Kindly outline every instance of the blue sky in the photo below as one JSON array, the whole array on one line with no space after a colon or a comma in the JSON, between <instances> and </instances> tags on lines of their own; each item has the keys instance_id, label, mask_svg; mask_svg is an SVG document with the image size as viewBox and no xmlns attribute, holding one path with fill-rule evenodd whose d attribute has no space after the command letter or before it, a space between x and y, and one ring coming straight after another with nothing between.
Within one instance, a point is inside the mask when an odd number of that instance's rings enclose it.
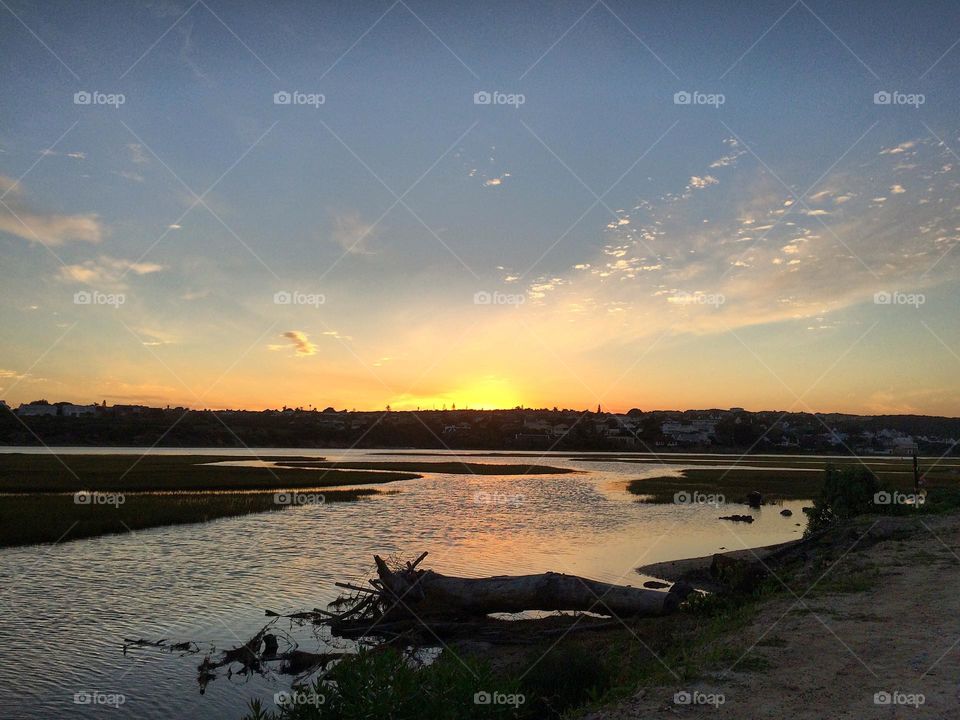
<instances>
[{"instance_id":1,"label":"blue sky","mask_svg":"<svg viewBox=\"0 0 960 720\"><path fill-rule=\"evenodd\" d=\"M951 4L827 3L484 3L204 3L11 3L0 14L5 99L0 109L0 251L4 268L0 394L13 403L39 398L246 407L293 405L377 407L546 405L632 407L713 406L958 414L957 260L959 8ZM474 94L485 91L522 96L522 104L476 104ZM276 92L323 95L323 104L275 104ZM123 97L123 104L75 104L78 91ZM676 104L677 92L722 96L722 104ZM321 296L324 302L277 304L278 291ZM93 293L92 304L76 304L76 292ZM877 92L893 93L890 104L876 104Z\"/></svg>"}]
</instances>

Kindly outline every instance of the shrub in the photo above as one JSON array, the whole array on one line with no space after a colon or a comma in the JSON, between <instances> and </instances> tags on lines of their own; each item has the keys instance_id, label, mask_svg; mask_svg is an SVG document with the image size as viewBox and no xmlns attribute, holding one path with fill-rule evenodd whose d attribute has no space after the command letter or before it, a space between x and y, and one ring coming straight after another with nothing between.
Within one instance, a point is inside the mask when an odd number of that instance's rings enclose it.
<instances>
[{"instance_id":1,"label":"shrub","mask_svg":"<svg viewBox=\"0 0 960 720\"><path fill-rule=\"evenodd\" d=\"M298 692L308 697L323 697L323 701L282 707L275 711L265 711L259 701L252 701L246 720L349 720L364 718L389 718L393 720L418 720L425 718L440 720L471 720L475 718L509 718L518 716L517 708L508 704L477 702L477 695L499 693L503 696L517 693L513 686L495 679L487 667L469 660L462 660L445 652L434 662L422 668L391 647L370 651L363 651L338 663L324 679L316 681L311 689L298 688Z\"/></svg>"},{"instance_id":2,"label":"shrub","mask_svg":"<svg viewBox=\"0 0 960 720\"><path fill-rule=\"evenodd\" d=\"M832 465L827 465L820 497L815 500L813 508L806 510L808 517L807 533L812 532L826 527L839 521L845 520L867 512L876 511L874 496L881 488L879 480L868 468L860 466L850 466L838 468Z\"/></svg>"}]
</instances>

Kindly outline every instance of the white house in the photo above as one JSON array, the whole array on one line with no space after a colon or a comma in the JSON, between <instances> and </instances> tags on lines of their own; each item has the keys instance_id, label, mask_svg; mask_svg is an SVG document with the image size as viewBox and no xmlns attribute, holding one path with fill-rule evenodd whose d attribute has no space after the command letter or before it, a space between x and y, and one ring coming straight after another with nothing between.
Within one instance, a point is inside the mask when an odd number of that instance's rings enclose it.
<instances>
[{"instance_id":1,"label":"white house","mask_svg":"<svg viewBox=\"0 0 960 720\"><path fill-rule=\"evenodd\" d=\"M695 421L688 424L669 420L661 425L661 432L671 440L678 443L693 444L709 444L714 434L715 424L708 421Z\"/></svg>"},{"instance_id":2,"label":"white house","mask_svg":"<svg viewBox=\"0 0 960 720\"><path fill-rule=\"evenodd\" d=\"M61 415L64 417L77 417L96 414L97 410L96 404L87 405L63 404L61 406Z\"/></svg>"},{"instance_id":3,"label":"white house","mask_svg":"<svg viewBox=\"0 0 960 720\"><path fill-rule=\"evenodd\" d=\"M19 416L29 417L44 416L56 416L58 413L58 406L46 404L21 404L16 411Z\"/></svg>"}]
</instances>

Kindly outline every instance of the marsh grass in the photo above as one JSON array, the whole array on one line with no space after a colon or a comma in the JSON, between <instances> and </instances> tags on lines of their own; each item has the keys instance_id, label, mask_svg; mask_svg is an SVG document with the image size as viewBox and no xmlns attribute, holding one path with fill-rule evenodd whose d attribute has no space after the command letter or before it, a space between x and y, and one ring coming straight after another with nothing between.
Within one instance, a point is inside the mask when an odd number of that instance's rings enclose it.
<instances>
[{"instance_id":1,"label":"marsh grass","mask_svg":"<svg viewBox=\"0 0 960 720\"><path fill-rule=\"evenodd\" d=\"M673 503L675 494L679 492L710 494L722 494L728 502L744 502L747 494L758 489L769 500L807 499L818 495L823 482L821 473L805 471L773 471L706 469L697 469L682 470L680 475L635 479L628 484L628 491L639 496L642 502L659 503Z\"/></svg>"},{"instance_id":2,"label":"marsh grass","mask_svg":"<svg viewBox=\"0 0 960 720\"><path fill-rule=\"evenodd\" d=\"M676 492L723 494L728 502L743 502L748 492L758 489L763 495L766 501L810 499L818 497L823 489L825 473L828 462L820 460L819 467L808 462L802 467L789 467L785 461L778 461L783 467L779 469L750 469L730 465L719 459L724 466L715 468L696 468L680 470L678 474L636 479L629 483L627 491L639 496L642 502L661 503L672 503ZM947 467L924 472L928 490L927 511L945 511L960 508L960 479ZM874 474L885 489L913 492L913 472L909 461L887 461ZM863 467L854 463L843 463L835 466L842 471L850 471ZM885 513L910 512L911 508L893 506Z\"/></svg>"},{"instance_id":3,"label":"marsh grass","mask_svg":"<svg viewBox=\"0 0 960 720\"><path fill-rule=\"evenodd\" d=\"M108 534L118 534L153 527L202 522L260 512L282 510L290 506L276 503L274 493L177 493L124 494L122 504L77 504L72 494L19 494L0 497L0 547L7 546L60 542ZM324 491L323 496L325 503L350 501L378 493L373 489L362 489Z\"/></svg>"},{"instance_id":4,"label":"marsh grass","mask_svg":"<svg viewBox=\"0 0 960 720\"><path fill-rule=\"evenodd\" d=\"M218 466L210 463L245 460L288 461L292 458L188 455L177 456L167 455L57 454L0 454L0 493L70 492L93 490L106 492L232 490L255 490L328 487L339 485L371 484L419 478L419 474L379 471L356 471L328 468L312 470L264 467Z\"/></svg>"}]
</instances>

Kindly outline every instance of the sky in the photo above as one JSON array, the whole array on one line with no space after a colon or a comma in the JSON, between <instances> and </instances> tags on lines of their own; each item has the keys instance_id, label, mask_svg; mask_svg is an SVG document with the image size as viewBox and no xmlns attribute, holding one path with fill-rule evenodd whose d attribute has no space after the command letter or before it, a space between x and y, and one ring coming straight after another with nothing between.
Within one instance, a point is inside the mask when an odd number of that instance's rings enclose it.
<instances>
[{"instance_id":1,"label":"sky","mask_svg":"<svg viewBox=\"0 0 960 720\"><path fill-rule=\"evenodd\" d=\"M960 6L955 3L697 2L318 2L5 2L0 10L0 269L0 396L13 406L36 399L232 408L596 407L610 410L727 407L805 411L960 415L960 193Z\"/></svg>"}]
</instances>

